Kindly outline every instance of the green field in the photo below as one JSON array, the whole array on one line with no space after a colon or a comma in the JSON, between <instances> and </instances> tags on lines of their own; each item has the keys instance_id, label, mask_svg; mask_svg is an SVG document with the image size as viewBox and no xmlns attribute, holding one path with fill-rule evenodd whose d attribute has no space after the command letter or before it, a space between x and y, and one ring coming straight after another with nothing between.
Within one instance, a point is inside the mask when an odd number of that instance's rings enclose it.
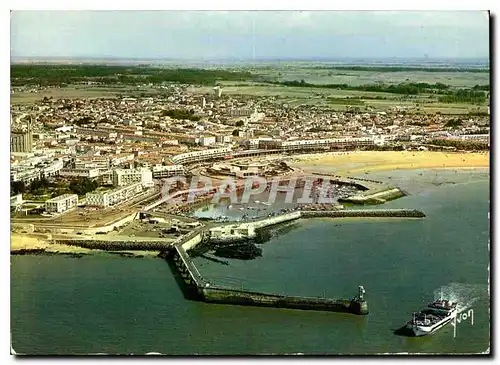
<instances>
[{"instance_id":1,"label":"green field","mask_svg":"<svg viewBox=\"0 0 500 365\"><path fill-rule=\"evenodd\" d=\"M347 84L355 86L378 83L395 84L406 82L442 83L452 87L461 88L473 87L475 85L489 85L489 73L463 72L439 72L411 71L395 72L336 70L302 68L300 69L288 69L284 70L276 69L271 70L267 69L258 71L260 75L280 81L286 81L303 80L306 82L314 84Z\"/></svg>"},{"instance_id":2,"label":"green field","mask_svg":"<svg viewBox=\"0 0 500 365\"><path fill-rule=\"evenodd\" d=\"M488 89L490 73L486 71L425 69L391 68L377 67L372 70L361 69L316 67L312 65L298 64L280 67L276 65L268 67L246 67L233 73L223 70L175 70L139 68L109 68L101 66L93 66L62 68L59 73L57 66L51 66L45 69L41 66L14 68L17 84L33 84L33 77L40 81L73 80L70 78L95 80L96 75L100 75L105 85L90 85L74 84L64 87L54 87L34 93L27 92L16 92L11 95L11 104L31 103L38 101L44 97L63 98L110 98L126 96L138 97L153 96L166 96L168 92L160 88L142 86L137 81L137 73L153 73L149 80L157 84L174 80L188 80L191 85L188 89L189 93L213 95L213 87L216 83L222 86L224 95L258 97L274 97L276 105L313 105L343 112L348 107L355 107L361 111L368 110L384 111L396 106L403 106L411 108L410 112L419 112L451 114L466 114L472 111L486 112L488 105ZM481 102L480 105L461 103L438 103L438 98L443 95L434 93L443 91L437 83L449 86L446 92L456 101ZM484 86L481 99L475 99L468 97L457 99L456 95L465 89L476 92L475 85ZM407 88L410 83L421 83L430 84L413 92ZM129 76L123 79L113 73L118 71ZM295 81L291 85L275 84L269 82L285 82ZM416 95L404 95L408 93Z\"/></svg>"},{"instance_id":3,"label":"green field","mask_svg":"<svg viewBox=\"0 0 500 365\"><path fill-rule=\"evenodd\" d=\"M30 92L16 92L11 95L11 104L18 104L33 103L41 100L45 97L57 99L63 98L66 99L73 99L86 98L90 99L123 97L124 96L139 97L143 94L150 94L152 95L160 93L159 89L147 87L125 86L118 85L116 86L71 86L56 88L49 88L36 93Z\"/></svg>"},{"instance_id":4,"label":"green field","mask_svg":"<svg viewBox=\"0 0 500 365\"><path fill-rule=\"evenodd\" d=\"M479 112L487 112L488 105L451 104L438 103L436 95L423 94L410 97L398 94L349 90L324 89L286 86L243 83L239 83L239 87L232 82L227 82L223 88L223 94L230 95L242 95L264 97L277 97L276 103L285 104L292 106L305 105L312 105L326 107L336 111L342 111L346 110L346 106L359 107L362 111L367 106L371 107L378 111L384 111L396 106L404 106L414 108L414 112L422 111L420 112L434 113L439 112L443 114L466 114L472 111L477 111L479 106ZM213 93L212 88L208 87L190 87L188 92L207 94ZM371 97L386 98L381 100L363 99L358 99L350 100L345 98L362 98L365 97Z\"/></svg>"}]
</instances>

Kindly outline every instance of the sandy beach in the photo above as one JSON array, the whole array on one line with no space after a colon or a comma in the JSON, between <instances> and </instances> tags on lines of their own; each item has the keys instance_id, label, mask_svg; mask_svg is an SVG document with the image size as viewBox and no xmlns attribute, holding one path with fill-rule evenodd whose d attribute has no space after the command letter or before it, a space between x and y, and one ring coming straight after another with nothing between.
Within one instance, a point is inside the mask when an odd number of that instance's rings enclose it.
<instances>
[{"instance_id":1,"label":"sandy beach","mask_svg":"<svg viewBox=\"0 0 500 365\"><path fill-rule=\"evenodd\" d=\"M489 168L489 152L473 153L461 153L418 151L360 151L358 152L352 152L330 153L310 155L304 155L296 157L291 164L292 167L296 167L308 172L316 171L333 172L343 175L358 174L366 172L393 170L422 169L443 168Z\"/></svg>"}]
</instances>

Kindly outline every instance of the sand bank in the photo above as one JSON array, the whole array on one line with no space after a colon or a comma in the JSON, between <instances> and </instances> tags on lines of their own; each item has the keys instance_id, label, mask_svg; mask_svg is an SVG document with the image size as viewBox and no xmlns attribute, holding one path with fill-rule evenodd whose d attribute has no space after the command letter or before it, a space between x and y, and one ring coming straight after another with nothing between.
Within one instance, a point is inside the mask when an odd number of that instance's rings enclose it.
<instances>
[{"instance_id":1,"label":"sand bank","mask_svg":"<svg viewBox=\"0 0 500 365\"><path fill-rule=\"evenodd\" d=\"M420 151L356 151L354 152L331 153L296 156L290 166L299 168L307 172L316 171L335 172L339 174L357 174L368 172L390 170L425 169L438 168L489 168L489 152L475 153L458 153L442 152Z\"/></svg>"}]
</instances>

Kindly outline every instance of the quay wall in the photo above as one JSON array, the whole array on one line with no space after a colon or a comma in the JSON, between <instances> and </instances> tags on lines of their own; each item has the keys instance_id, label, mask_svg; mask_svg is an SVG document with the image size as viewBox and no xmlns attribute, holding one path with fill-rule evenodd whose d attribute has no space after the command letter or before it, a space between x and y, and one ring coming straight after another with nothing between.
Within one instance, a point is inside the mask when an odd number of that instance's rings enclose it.
<instances>
[{"instance_id":1,"label":"quay wall","mask_svg":"<svg viewBox=\"0 0 500 365\"><path fill-rule=\"evenodd\" d=\"M201 290L201 294L204 301L215 303L243 305L262 306L281 308L328 311L339 312L345 312L363 315L368 313L368 307L365 301L335 299L311 297L306 297L288 296L255 292L238 290L216 287L206 287Z\"/></svg>"},{"instance_id":2,"label":"quay wall","mask_svg":"<svg viewBox=\"0 0 500 365\"><path fill-rule=\"evenodd\" d=\"M301 211L302 218L329 217L390 217L413 218L421 218L426 217L424 213L418 210L414 209L351 209L347 210L340 210L318 211Z\"/></svg>"},{"instance_id":3,"label":"quay wall","mask_svg":"<svg viewBox=\"0 0 500 365\"><path fill-rule=\"evenodd\" d=\"M297 212L293 212L280 215L253 222L245 223L242 225L247 225L254 228L254 229L258 229L277 224L297 219L299 219L302 215L300 211L295 211Z\"/></svg>"},{"instance_id":4,"label":"quay wall","mask_svg":"<svg viewBox=\"0 0 500 365\"><path fill-rule=\"evenodd\" d=\"M196 234L189 234L185 239L181 246L184 251L187 251L192 248L199 244L202 240L202 235L203 234L194 232Z\"/></svg>"}]
</instances>

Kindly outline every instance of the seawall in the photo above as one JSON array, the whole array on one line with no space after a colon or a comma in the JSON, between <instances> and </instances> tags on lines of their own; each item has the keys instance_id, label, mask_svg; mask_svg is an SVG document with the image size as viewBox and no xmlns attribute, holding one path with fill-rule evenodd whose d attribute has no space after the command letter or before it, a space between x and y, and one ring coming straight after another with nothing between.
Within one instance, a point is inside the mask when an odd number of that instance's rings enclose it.
<instances>
[{"instance_id":1,"label":"seawall","mask_svg":"<svg viewBox=\"0 0 500 365\"><path fill-rule=\"evenodd\" d=\"M91 249L97 249L111 251L131 250L152 251L161 251L169 248L171 245L171 241L153 241L149 240L139 241L121 241L99 240L87 239L77 240L79 239L71 240L53 240L52 243L81 247Z\"/></svg>"},{"instance_id":2,"label":"seawall","mask_svg":"<svg viewBox=\"0 0 500 365\"><path fill-rule=\"evenodd\" d=\"M201 290L201 294L204 301L214 303L240 305L247 305L295 309L328 311L354 313L352 314L364 315L368 314L368 306L365 300L360 301L355 299L349 300L311 297L288 296L255 292L215 287L206 287Z\"/></svg>"},{"instance_id":3,"label":"seawall","mask_svg":"<svg viewBox=\"0 0 500 365\"><path fill-rule=\"evenodd\" d=\"M319 211L301 211L301 217L304 218L327 217L388 217L411 218L421 218L426 217L424 213L418 210L414 209L351 209L347 210L341 210Z\"/></svg>"}]
</instances>

